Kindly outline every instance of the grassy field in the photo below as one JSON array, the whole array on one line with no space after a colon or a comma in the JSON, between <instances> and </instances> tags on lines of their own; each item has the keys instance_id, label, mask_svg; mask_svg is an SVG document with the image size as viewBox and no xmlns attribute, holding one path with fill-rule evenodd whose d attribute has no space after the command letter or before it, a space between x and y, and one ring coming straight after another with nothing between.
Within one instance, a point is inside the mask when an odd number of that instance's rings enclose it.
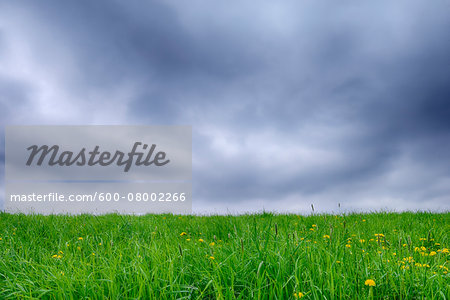
<instances>
[{"instance_id":1,"label":"grassy field","mask_svg":"<svg viewBox=\"0 0 450 300\"><path fill-rule=\"evenodd\" d=\"M450 213L383 213L309 216L264 214L233 216L186 216L164 215L131 216L115 215L92 216L29 216L0 213L0 298L105 299L299 299L448 299L450 294L448 269L450 265L449 246Z\"/></svg>"}]
</instances>

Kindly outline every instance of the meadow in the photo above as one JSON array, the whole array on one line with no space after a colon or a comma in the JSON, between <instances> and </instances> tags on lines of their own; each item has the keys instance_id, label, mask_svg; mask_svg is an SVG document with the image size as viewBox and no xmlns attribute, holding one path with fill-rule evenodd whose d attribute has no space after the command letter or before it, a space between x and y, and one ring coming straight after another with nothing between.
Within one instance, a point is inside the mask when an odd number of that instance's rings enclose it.
<instances>
[{"instance_id":1,"label":"meadow","mask_svg":"<svg viewBox=\"0 0 450 300\"><path fill-rule=\"evenodd\" d=\"M314 215L274 214L269 213L228 216L155 215L135 216L113 214L100 216L86 215L73 216L61 215L24 215L0 213L0 299L7 299L229 299L448 299L450 294L448 270L450 266L449 248L450 214L421 212L411 213L376 212L364 214Z\"/></svg>"}]
</instances>

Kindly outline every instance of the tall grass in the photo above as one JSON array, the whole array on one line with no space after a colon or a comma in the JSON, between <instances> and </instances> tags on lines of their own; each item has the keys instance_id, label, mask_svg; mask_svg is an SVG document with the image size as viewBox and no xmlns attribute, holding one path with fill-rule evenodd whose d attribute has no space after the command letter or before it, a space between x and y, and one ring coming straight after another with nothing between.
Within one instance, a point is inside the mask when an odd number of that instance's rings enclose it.
<instances>
[{"instance_id":1,"label":"tall grass","mask_svg":"<svg viewBox=\"0 0 450 300\"><path fill-rule=\"evenodd\" d=\"M293 299L301 297L305 299L446 299L450 293L448 268L450 259L448 234L450 223L450 213L421 213L380 213L337 215L313 215L309 216L262 214L234 216L198 216L152 215L140 216L112 215L49 216L0 214L0 298L25 299L41 298L60 299L136 299ZM375 286L366 285L369 278L375 282Z\"/></svg>"}]
</instances>

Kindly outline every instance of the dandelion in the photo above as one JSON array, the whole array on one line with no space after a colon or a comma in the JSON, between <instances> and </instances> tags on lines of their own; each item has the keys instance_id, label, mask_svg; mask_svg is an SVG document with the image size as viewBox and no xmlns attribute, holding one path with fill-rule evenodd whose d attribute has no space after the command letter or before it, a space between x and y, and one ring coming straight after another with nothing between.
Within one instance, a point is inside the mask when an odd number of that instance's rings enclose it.
<instances>
[{"instance_id":1,"label":"dandelion","mask_svg":"<svg viewBox=\"0 0 450 300\"><path fill-rule=\"evenodd\" d=\"M339 264L342 262L338 260L335 262Z\"/></svg>"},{"instance_id":2,"label":"dandelion","mask_svg":"<svg viewBox=\"0 0 450 300\"><path fill-rule=\"evenodd\" d=\"M328 235L324 235L323 238L327 238L330 239L330 236Z\"/></svg>"},{"instance_id":3,"label":"dandelion","mask_svg":"<svg viewBox=\"0 0 450 300\"><path fill-rule=\"evenodd\" d=\"M202 239L197 240L200 242L204 242L204 240Z\"/></svg>"},{"instance_id":4,"label":"dandelion","mask_svg":"<svg viewBox=\"0 0 450 300\"><path fill-rule=\"evenodd\" d=\"M93 256L97 255L93 252L92 255Z\"/></svg>"},{"instance_id":5,"label":"dandelion","mask_svg":"<svg viewBox=\"0 0 450 300\"><path fill-rule=\"evenodd\" d=\"M303 296L304 298L304 294L301 292L297 292L299 293L294 293L294 297L298 299L302 298Z\"/></svg>"},{"instance_id":6,"label":"dandelion","mask_svg":"<svg viewBox=\"0 0 450 300\"><path fill-rule=\"evenodd\" d=\"M449 253L449 249L447 248L443 248L441 252L444 253L450 254Z\"/></svg>"},{"instance_id":7,"label":"dandelion","mask_svg":"<svg viewBox=\"0 0 450 300\"><path fill-rule=\"evenodd\" d=\"M101 246L103 244L101 242L97 245Z\"/></svg>"},{"instance_id":8,"label":"dandelion","mask_svg":"<svg viewBox=\"0 0 450 300\"><path fill-rule=\"evenodd\" d=\"M315 224L313 224L312 227L317 227L317 225Z\"/></svg>"},{"instance_id":9,"label":"dandelion","mask_svg":"<svg viewBox=\"0 0 450 300\"><path fill-rule=\"evenodd\" d=\"M210 246L214 246L215 244L216 243L212 242L208 245Z\"/></svg>"},{"instance_id":10,"label":"dandelion","mask_svg":"<svg viewBox=\"0 0 450 300\"><path fill-rule=\"evenodd\" d=\"M361 221L366 222L366 220L364 219Z\"/></svg>"},{"instance_id":11,"label":"dandelion","mask_svg":"<svg viewBox=\"0 0 450 300\"><path fill-rule=\"evenodd\" d=\"M185 232L184 232L180 233L180 235L181 237L187 235L187 233Z\"/></svg>"},{"instance_id":12,"label":"dandelion","mask_svg":"<svg viewBox=\"0 0 450 300\"><path fill-rule=\"evenodd\" d=\"M57 258L58 256L59 255L56 254L52 255L52 258Z\"/></svg>"},{"instance_id":13,"label":"dandelion","mask_svg":"<svg viewBox=\"0 0 450 300\"><path fill-rule=\"evenodd\" d=\"M371 287L376 285L375 281L372 279L368 279L365 281L365 285L368 286L370 286Z\"/></svg>"},{"instance_id":14,"label":"dandelion","mask_svg":"<svg viewBox=\"0 0 450 300\"><path fill-rule=\"evenodd\" d=\"M63 251L59 251L59 254L64 254Z\"/></svg>"},{"instance_id":15,"label":"dandelion","mask_svg":"<svg viewBox=\"0 0 450 300\"><path fill-rule=\"evenodd\" d=\"M210 260L214 260L215 258L212 256L209 257Z\"/></svg>"},{"instance_id":16,"label":"dandelion","mask_svg":"<svg viewBox=\"0 0 450 300\"><path fill-rule=\"evenodd\" d=\"M83 240L83 237L78 237L78 240Z\"/></svg>"},{"instance_id":17,"label":"dandelion","mask_svg":"<svg viewBox=\"0 0 450 300\"><path fill-rule=\"evenodd\" d=\"M366 241L364 239L360 239L360 243L364 243Z\"/></svg>"},{"instance_id":18,"label":"dandelion","mask_svg":"<svg viewBox=\"0 0 450 300\"><path fill-rule=\"evenodd\" d=\"M384 237L384 234L380 233L381 234L375 234L376 237Z\"/></svg>"},{"instance_id":19,"label":"dandelion","mask_svg":"<svg viewBox=\"0 0 450 300\"><path fill-rule=\"evenodd\" d=\"M185 240L187 241L191 241L191 239L189 238L187 239Z\"/></svg>"},{"instance_id":20,"label":"dandelion","mask_svg":"<svg viewBox=\"0 0 450 300\"><path fill-rule=\"evenodd\" d=\"M350 244L346 244L345 247L350 248L351 248L351 245Z\"/></svg>"},{"instance_id":21,"label":"dandelion","mask_svg":"<svg viewBox=\"0 0 450 300\"><path fill-rule=\"evenodd\" d=\"M437 254L435 251L431 251L429 255L429 256L433 256Z\"/></svg>"},{"instance_id":22,"label":"dandelion","mask_svg":"<svg viewBox=\"0 0 450 300\"><path fill-rule=\"evenodd\" d=\"M0 238L0 242L2 240L1 236Z\"/></svg>"}]
</instances>

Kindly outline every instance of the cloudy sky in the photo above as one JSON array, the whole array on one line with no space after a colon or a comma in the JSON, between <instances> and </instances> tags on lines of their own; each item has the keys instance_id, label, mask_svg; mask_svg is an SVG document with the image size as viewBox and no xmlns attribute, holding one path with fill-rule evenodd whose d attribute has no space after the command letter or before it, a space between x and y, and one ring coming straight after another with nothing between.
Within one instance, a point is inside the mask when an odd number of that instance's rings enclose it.
<instances>
[{"instance_id":1,"label":"cloudy sky","mask_svg":"<svg viewBox=\"0 0 450 300\"><path fill-rule=\"evenodd\" d=\"M3 137L5 125L40 124L180 124L193 125L193 212L241 213L248 211L309 212L311 202L319 212L337 212L339 202L342 210L450 210L450 17L450 2L446 0L426 1L154 1L0 1L0 124ZM1 193L4 187L4 138L0 146Z\"/></svg>"}]
</instances>

